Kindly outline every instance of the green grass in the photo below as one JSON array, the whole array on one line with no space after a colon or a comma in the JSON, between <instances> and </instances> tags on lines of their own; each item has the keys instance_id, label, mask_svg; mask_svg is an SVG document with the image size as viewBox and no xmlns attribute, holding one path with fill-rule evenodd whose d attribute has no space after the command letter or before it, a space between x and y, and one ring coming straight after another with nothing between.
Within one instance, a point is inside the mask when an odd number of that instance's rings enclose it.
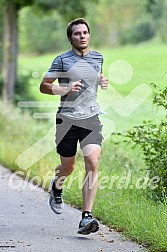
<instances>
[{"instance_id":1,"label":"green grass","mask_svg":"<svg viewBox=\"0 0 167 252\"><path fill-rule=\"evenodd\" d=\"M130 238L148 246L151 251L167 251L167 214L166 201L156 203L147 198L145 189L137 189L137 180L146 174L146 169L139 149L132 150L128 144L124 143L115 146L115 137L110 137L104 142L99 167L101 185L105 185L104 188L99 187L93 210L94 215L104 223L122 232ZM59 158L54 149L26 170L20 168L16 163L17 157L39 140L44 137L54 124L54 119L46 120L34 120L27 112L21 112L12 106L1 102L0 120L1 130L0 153L0 163L14 171L18 171L22 170L24 175L30 173L30 179L38 175L40 179L40 185L48 189L49 183L49 178L53 176L54 172L54 168L59 162ZM111 62L118 59L122 59L126 60L133 66L134 74L130 82L122 86L109 82L112 86L125 96L141 83L150 84L152 81L162 87L166 85L167 75L166 77L167 45L144 44L139 46L100 50L104 56L104 73L107 75L108 68ZM19 72L39 72L39 78L31 78L30 88L35 95L38 101L54 101L60 99L57 97L44 95L39 93L39 84L42 78L42 74L48 69L55 55L46 55L42 56L32 55L20 55L19 60ZM145 119L154 119L163 115L163 111L157 112L151 103L151 97L127 117L122 117L111 108L107 109L108 114L100 118L107 118L115 122L116 127L116 131L122 131L142 122ZM69 177L65 183L64 197L65 201L81 209L82 201L80 183L80 176L84 177L84 166L82 157L78 154L74 173ZM49 139L54 139L54 133L52 132L49 138L43 141L25 161L28 163L35 156L39 155L44 147L49 148ZM99 90L99 99L101 107L105 106L110 98L110 91ZM127 188L121 188L120 179L124 176L126 179L129 171L131 171L131 176ZM105 184L104 177L105 176L109 179ZM112 177L117 179L111 184ZM50 108L51 111L56 111L56 108ZM42 108L49 112L49 108Z\"/></svg>"},{"instance_id":2,"label":"green grass","mask_svg":"<svg viewBox=\"0 0 167 252\"><path fill-rule=\"evenodd\" d=\"M110 138L103 145L102 155L100 160L99 171L99 187L93 210L93 213L99 220L118 231L122 231L128 237L144 245L147 245L151 251L167 251L167 212L166 201L156 203L147 198L145 188L137 189L137 181L141 176L145 176L146 172L142 157L138 149L132 150L127 144L117 145L114 144L114 139ZM1 102L0 124L1 124L0 159L1 164L12 169L14 171L22 171L22 175L27 176L39 185L39 181L41 186L47 190L49 185L50 177L53 177L54 172L54 168L59 161L58 155L53 150L37 162L27 170L21 169L16 163L17 157L33 144L46 135L53 122L37 122L31 118L27 113L21 113L9 104L7 105ZM74 173L66 180L64 187L64 198L66 202L79 208L82 206L82 199L81 195L82 179L84 175L84 166L82 157L78 154ZM41 146L38 146L32 155L38 155L41 150ZM129 171L131 171L130 179L127 184L125 182ZM110 179L105 183L104 176ZM112 177L116 178L113 183L111 183ZM124 175L125 180L120 183ZM31 160L31 156L28 156L28 161ZM142 188L143 182L139 181ZM54 134L50 136L54 139ZM47 142L44 144L47 146Z\"/></svg>"}]
</instances>

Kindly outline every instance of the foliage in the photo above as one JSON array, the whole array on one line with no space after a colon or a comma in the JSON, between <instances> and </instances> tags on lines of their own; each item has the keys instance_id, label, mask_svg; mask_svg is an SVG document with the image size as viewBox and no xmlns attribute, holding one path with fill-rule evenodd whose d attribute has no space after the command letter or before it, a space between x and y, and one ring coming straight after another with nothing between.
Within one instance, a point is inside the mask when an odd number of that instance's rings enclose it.
<instances>
[{"instance_id":1,"label":"foliage","mask_svg":"<svg viewBox=\"0 0 167 252\"><path fill-rule=\"evenodd\" d=\"M134 21L140 18L141 14L145 13L145 1L129 0L130 1L114 0L111 1L107 0L99 0L99 3L97 5L90 3L88 7L87 14L88 20L90 20L93 35L93 39L95 42L96 46L116 46L120 44L120 40L122 33L132 25ZM96 15L93 14L96 13Z\"/></svg>"},{"instance_id":2,"label":"foliage","mask_svg":"<svg viewBox=\"0 0 167 252\"><path fill-rule=\"evenodd\" d=\"M146 10L148 11L148 12L152 17L153 18L156 29L156 35L159 36L162 41L165 42L167 41L167 35L166 31L167 27L167 1L165 0L147 0Z\"/></svg>"},{"instance_id":3,"label":"foliage","mask_svg":"<svg viewBox=\"0 0 167 252\"><path fill-rule=\"evenodd\" d=\"M34 52L41 53L50 52L58 50L64 50L67 46L66 38L64 32L68 21L79 16L85 16L88 20L90 22L92 35L92 43L95 47L106 46L116 46L120 44L137 43L150 39L157 35L160 36L163 41L167 41L166 24L167 17L166 12L165 1L151 0L145 0L141 1L135 0L124 1L120 0L108 1L110 0L79 1L75 0L71 1L63 0L48 1L40 0L33 0L34 4L25 9L30 10L25 12L24 8L20 10L20 15L19 26L21 51L28 52Z\"/></svg>"},{"instance_id":4,"label":"foliage","mask_svg":"<svg viewBox=\"0 0 167 252\"><path fill-rule=\"evenodd\" d=\"M2 3L3 5L8 4L14 5L16 8L18 10L25 6L34 4L35 0L2 0Z\"/></svg>"},{"instance_id":5,"label":"foliage","mask_svg":"<svg viewBox=\"0 0 167 252\"><path fill-rule=\"evenodd\" d=\"M49 15L44 14L39 9L38 12L31 7L25 7L20 11L19 16L19 21L20 19L19 26L20 34L19 38L20 44L20 51L23 52L33 52L41 54L44 53L55 51L62 50L62 48L65 48L67 41L65 31L65 26L64 28L62 17L55 11L50 11Z\"/></svg>"},{"instance_id":6,"label":"foliage","mask_svg":"<svg viewBox=\"0 0 167 252\"><path fill-rule=\"evenodd\" d=\"M96 46L117 46L121 43L125 44L130 43L138 43L152 38L155 36L161 36L162 38L166 37L166 33L167 15L165 15L167 8L167 1L162 0L144 0L140 1L134 0L125 1L119 0L99 0L99 3L96 5L91 3L87 6L88 10L87 12L87 16L90 21L92 27L93 35L93 39ZM163 20L163 26L161 24ZM159 32L161 29L161 33ZM93 14L96 13L96 15Z\"/></svg>"},{"instance_id":7,"label":"foliage","mask_svg":"<svg viewBox=\"0 0 167 252\"><path fill-rule=\"evenodd\" d=\"M2 6L4 16L6 21L6 26L4 23L4 34L6 34L5 38L6 38L5 42L8 46L6 47L4 44L4 58L7 58L6 62L4 61L3 69L6 69L7 72L6 77L7 75L8 77L10 72L10 77L8 81L4 75L3 84L4 82L4 89L6 89L5 95L7 99L13 99L14 93L15 81L17 73L16 74L17 64L17 42L18 34L17 27L18 11L23 7L27 5L32 5L34 4L40 8L46 10L47 5L49 10L53 10L53 6L48 4L53 3L54 3L55 9L57 9L63 16L66 20L74 13L78 15L84 14L85 9L83 5L83 1L65 1L65 6L64 5L63 1L58 1L60 0L55 1L27 0L3 0L0 5L1 8ZM8 7L13 10L13 15L11 15L11 21L7 22L9 18L10 14L7 10ZM9 35L10 27L13 32L13 37L11 40ZM11 64L13 71L10 70L9 67ZM9 87L7 90L5 82L6 84L7 82ZM13 53L10 52L9 48L12 48ZM8 52L13 55L8 56ZM14 27L17 29L12 29L12 27ZM65 7L65 11L63 10L64 6ZM44 34L43 32L44 36L46 36L45 32ZM47 39L49 39L48 36ZM62 7L63 4L63 8Z\"/></svg>"},{"instance_id":8,"label":"foliage","mask_svg":"<svg viewBox=\"0 0 167 252\"><path fill-rule=\"evenodd\" d=\"M16 81L15 90L15 94L13 100L14 104L17 104L18 101L25 100L34 100L34 97L31 91L30 84L30 80L31 76L30 73L21 73L23 74L19 74ZM2 77L0 74L0 96L2 96Z\"/></svg>"},{"instance_id":9,"label":"foliage","mask_svg":"<svg viewBox=\"0 0 167 252\"><path fill-rule=\"evenodd\" d=\"M155 29L154 24L151 18L147 17L143 18L134 23L132 26L123 32L121 39L122 44L131 43L138 43L149 40L150 39L155 35Z\"/></svg>"},{"instance_id":10,"label":"foliage","mask_svg":"<svg viewBox=\"0 0 167 252\"><path fill-rule=\"evenodd\" d=\"M146 3L146 10L149 11L147 12L151 14L154 19L160 19L163 15L164 9L164 5L165 1L163 0L147 0Z\"/></svg>"},{"instance_id":11,"label":"foliage","mask_svg":"<svg viewBox=\"0 0 167 252\"><path fill-rule=\"evenodd\" d=\"M57 1L50 0L46 1L40 0L36 0L36 5L40 8L44 9L45 11L48 10L54 9L58 10L59 13L67 20L71 20L78 17L83 16L85 16L86 12L86 5L88 2L89 1L75 0L70 1L66 0L55 0ZM93 0L93 2L97 2L97 0Z\"/></svg>"},{"instance_id":12,"label":"foliage","mask_svg":"<svg viewBox=\"0 0 167 252\"><path fill-rule=\"evenodd\" d=\"M143 152L145 161L147 166L151 171L151 176L159 176L160 180L159 186L153 191L149 193L154 197L162 198L163 194L167 195L167 138L167 115L159 122L145 121L143 125L138 126L126 132L125 136L131 139L135 144L140 146ZM153 101L157 106L162 106L167 112L167 86L163 89L158 88L154 83L155 90Z\"/></svg>"},{"instance_id":13,"label":"foliage","mask_svg":"<svg viewBox=\"0 0 167 252\"><path fill-rule=\"evenodd\" d=\"M31 7L29 12L21 8L20 12L19 29L20 37L19 41L21 46L21 51L27 52L34 52L41 53L50 52L66 48L66 39L64 31L68 21L79 16L86 16L90 23L92 34L92 43L95 47L106 46L116 46L120 44L137 43L153 38L155 36L159 36L163 41L167 41L166 29L167 19L167 14L166 0L145 0L141 1L135 0L124 1L120 0L97 0L89 1L75 0L71 1L65 0L50 0L46 1L42 0L13 0L8 2L19 4L19 8L27 5ZM2 4L8 0L3 0L0 4L0 8ZM2 38L0 35L0 41Z\"/></svg>"},{"instance_id":14,"label":"foliage","mask_svg":"<svg viewBox=\"0 0 167 252\"><path fill-rule=\"evenodd\" d=\"M81 16L85 16L86 12L86 5L87 1L77 1L79 0L68 1L64 0L63 2L59 0L55 1L49 0L50 1L36 0L34 5L30 7L23 8L20 12L19 19L20 39L21 51L28 52L44 53L61 50L67 47L67 40L65 31L66 31L67 22L73 19ZM92 1L96 3L96 0Z\"/></svg>"},{"instance_id":15,"label":"foliage","mask_svg":"<svg viewBox=\"0 0 167 252\"><path fill-rule=\"evenodd\" d=\"M34 97L32 93L31 94L30 81L31 76L30 73L28 74L24 74L18 75L17 81L16 82L15 91L14 102L17 103L18 101L25 100L29 100L33 99L34 101Z\"/></svg>"}]
</instances>

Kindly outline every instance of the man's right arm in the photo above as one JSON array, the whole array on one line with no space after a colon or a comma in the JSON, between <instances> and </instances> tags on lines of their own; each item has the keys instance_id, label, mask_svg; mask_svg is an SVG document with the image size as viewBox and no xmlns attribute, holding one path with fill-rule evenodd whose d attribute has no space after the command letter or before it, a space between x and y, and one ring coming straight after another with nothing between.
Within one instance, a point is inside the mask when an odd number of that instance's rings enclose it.
<instances>
[{"instance_id":1,"label":"man's right arm","mask_svg":"<svg viewBox=\"0 0 167 252\"><path fill-rule=\"evenodd\" d=\"M55 80L56 79L44 77L40 85L40 92L45 94L54 95L61 95L61 96L65 95L68 91L67 87L64 87L53 84L53 83Z\"/></svg>"},{"instance_id":2,"label":"man's right arm","mask_svg":"<svg viewBox=\"0 0 167 252\"><path fill-rule=\"evenodd\" d=\"M45 94L54 95L60 95L62 96L68 93L75 92L79 92L82 87L84 86L81 82L81 80L74 82L72 82L70 86L66 87L59 86L52 83L56 80L52 78L50 78L44 77L40 85L40 92Z\"/></svg>"}]
</instances>

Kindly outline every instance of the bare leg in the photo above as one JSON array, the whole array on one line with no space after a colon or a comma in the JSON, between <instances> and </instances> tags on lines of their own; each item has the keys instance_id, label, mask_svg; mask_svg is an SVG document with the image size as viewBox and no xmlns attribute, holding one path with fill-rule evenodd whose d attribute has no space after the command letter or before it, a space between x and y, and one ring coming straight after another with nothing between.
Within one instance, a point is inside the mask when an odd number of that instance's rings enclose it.
<instances>
[{"instance_id":1,"label":"bare leg","mask_svg":"<svg viewBox=\"0 0 167 252\"><path fill-rule=\"evenodd\" d=\"M88 155L84 156L85 166L86 174L85 178L88 178L84 181L83 190L82 188L83 198L83 211L87 211L91 212L94 201L96 195L98 183L98 164L101 152L101 146L93 144L91 144L86 146L85 151ZM86 177L88 176L89 178Z\"/></svg>"},{"instance_id":2,"label":"bare leg","mask_svg":"<svg viewBox=\"0 0 167 252\"><path fill-rule=\"evenodd\" d=\"M61 164L56 167L55 172L56 181L56 185L55 185L57 189L61 189L66 178L68 176L73 172L74 168L75 160L75 156L71 157L64 157L60 156Z\"/></svg>"},{"instance_id":3,"label":"bare leg","mask_svg":"<svg viewBox=\"0 0 167 252\"><path fill-rule=\"evenodd\" d=\"M54 213L59 214L61 214L63 210L64 205L62 197L62 187L65 180L67 176L71 174L74 168L75 158L75 157L76 156L67 158L68 157L62 157L61 155L60 160L61 158L61 164L57 167L55 172L56 174L55 179L51 180L51 186L52 186L50 194L49 202L50 206Z\"/></svg>"}]
</instances>

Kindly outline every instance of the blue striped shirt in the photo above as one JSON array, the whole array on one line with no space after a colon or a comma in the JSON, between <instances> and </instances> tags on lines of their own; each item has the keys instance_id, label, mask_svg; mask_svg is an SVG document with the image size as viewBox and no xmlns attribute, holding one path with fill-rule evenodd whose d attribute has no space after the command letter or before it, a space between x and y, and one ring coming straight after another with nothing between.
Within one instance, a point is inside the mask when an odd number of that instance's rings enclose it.
<instances>
[{"instance_id":1,"label":"blue striped shirt","mask_svg":"<svg viewBox=\"0 0 167 252\"><path fill-rule=\"evenodd\" d=\"M98 84L98 79L102 70L103 58L101 54L95 51L90 50L87 55L81 56L77 54L72 50L70 50L58 56L54 59L50 68L44 77L50 78L54 78L54 79L58 78L59 85L67 88L70 84L72 82L80 80L85 85L79 92L75 92L61 96L61 100L59 110L58 108L58 113L62 113L65 116L74 119L83 119L91 117L99 112L99 107L96 100Z\"/></svg>"}]
</instances>

